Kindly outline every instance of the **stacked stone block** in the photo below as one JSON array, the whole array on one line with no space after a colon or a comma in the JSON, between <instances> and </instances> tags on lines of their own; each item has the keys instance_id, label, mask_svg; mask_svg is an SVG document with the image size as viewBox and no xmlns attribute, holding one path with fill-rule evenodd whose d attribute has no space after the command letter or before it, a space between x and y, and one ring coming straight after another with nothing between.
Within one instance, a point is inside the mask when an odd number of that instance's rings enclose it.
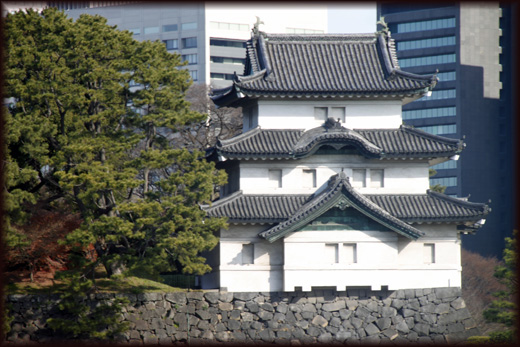
<instances>
[{"instance_id":1,"label":"stacked stone block","mask_svg":"<svg viewBox=\"0 0 520 347\"><path fill-rule=\"evenodd\" d=\"M121 343L168 344L174 342L204 343L249 342L282 343L341 343L357 341L371 343L389 342L399 344L407 342L442 343L458 342L478 333L475 323L466 307L459 288L437 288L429 289L399 290L392 292L372 292L358 289L341 292L318 290L312 292L272 293L238 293L211 291L200 291L125 295L130 301L123 311L121 319L129 322L130 330L117 339ZM56 296L36 296L11 295L6 298L11 307L13 319L7 340L25 342L30 340L44 342L68 338L53 333L46 325L45 320L56 312ZM114 298L115 294L98 294L89 298L93 302Z\"/></svg>"}]
</instances>

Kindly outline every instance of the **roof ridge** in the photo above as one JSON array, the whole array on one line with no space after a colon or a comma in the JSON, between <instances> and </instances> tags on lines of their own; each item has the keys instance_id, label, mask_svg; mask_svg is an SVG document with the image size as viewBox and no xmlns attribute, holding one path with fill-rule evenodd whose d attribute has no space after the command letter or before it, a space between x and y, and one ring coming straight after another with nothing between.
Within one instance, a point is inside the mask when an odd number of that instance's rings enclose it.
<instances>
[{"instance_id":1,"label":"roof ridge","mask_svg":"<svg viewBox=\"0 0 520 347\"><path fill-rule=\"evenodd\" d=\"M258 124L258 126L231 138L225 139L218 139L217 144L218 148L223 146L237 141L238 140L242 140L247 139L263 131L263 130Z\"/></svg>"},{"instance_id":2,"label":"roof ridge","mask_svg":"<svg viewBox=\"0 0 520 347\"><path fill-rule=\"evenodd\" d=\"M433 89L438 81L436 74L432 75L423 75L415 74L410 72L402 71L398 64L398 59L392 41L389 34L381 33L376 33L377 40L379 44L378 46L383 57L384 64L383 64L386 70L387 78L389 81L395 79L397 75L404 78L416 80L420 80L429 81L432 85L426 88L430 89L429 90ZM388 40L386 37L388 34Z\"/></svg>"},{"instance_id":3,"label":"roof ridge","mask_svg":"<svg viewBox=\"0 0 520 347\"><path fill-rule=\"evenodd\" d=\"M429 133L423 130L415 128L415 127L404 124L403 124L399 127L406 132L434 140L458 145L459 147L462 145L461 151L465 146L465 145L462 140L458 139L454 139Z\"/></svg>"},{"instance_id":4,"label":"roof ridge","mask_svg":"<svg viewBox=\"0 0 520 347\"><path fill-rule=\"evenodd\" d=\"M207 211L213 208L216 208L225 203L236 198L241 195L243 195L243 190L239 190L223 198L220 198L210 204L199 205L202 210Z\"/></svg>"},{"instance_id":5,"label":"roof ridge","mask_svg":"<svg viewBox=\"0 0 520 347\"><path fill-rule=\"evenodd\" d=\"M250 75L244 76L237 75L235 74L237 83L245 82L249 82L259 79L265 75L266 71L266 69L263 69ZM232 88L235 86L233 85L227 88Z\"/></svg>"},{"instance_id":6,"label":"roof ridge","mask_svg":"<svg viewBox=\"0 0 520 347\"><path fill-rule=\"evenodd\" d=\"M465 200L449 196L445 194L428 189L427 191L427 195L437 199L442 200L460 205L460 206L464 206L468 208L475 208L473 209L480 208L484 213L488 213L492 210L491 209L488 205L484 203L480 203L472 202Z\"/></svg>"},{"instance_id":7,"label":"roof ridge","mask_svg":"<svg viewBox=\"0 0 520 347\"><path fill-rule=\"evenodd\" d=\"M288 38L293 39L299 41L306 41L313 38L320 39L324 41L332 41L337 38L357 38L368 39L372 40L376 39L376 35L373 33L336 33L332 34L324 33L320 34L316 33L303 34L277 33L272 33L264 35L267 41L271 39L278 40Z\"/></svg>"}]
</instances>

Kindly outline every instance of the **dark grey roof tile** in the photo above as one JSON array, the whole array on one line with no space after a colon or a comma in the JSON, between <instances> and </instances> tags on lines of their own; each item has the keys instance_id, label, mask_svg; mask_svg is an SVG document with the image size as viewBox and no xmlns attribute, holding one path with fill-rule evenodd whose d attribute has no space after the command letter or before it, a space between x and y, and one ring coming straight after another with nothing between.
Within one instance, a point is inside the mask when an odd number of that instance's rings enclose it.
<instances>
[{"instance_id":1,"label":"dark grey roof tile","mask_svg":"<svg viewBox=\"0 0 520 347\"><path fill-rule=\"evenodd\" d=\"M461 222L476 221L486 216L491 211L487 204L474 203L451 197L429 190L426 194L398 194L394 195L380 194L368 194L363 196L396 218L409 223L444 222ZM231 222L278 223L288 219L303 205L312 199L312 195L245 195L240 191L215 202L210 206L202 207L210 217L228 217Z\"/></svg>"},{"instance_id":2,"label":"dark grey roof tile","mask_svg":"<svg viewBox=\"0 0 520 347\"><path fill-rule=\"evenodd\" d=\"M247 42L245 76L237 76L233 86L242 93L249 96L266 95L309 96L358 96L383 95L400 96L421 95L435 86L438 78L434 75L423 76L401 71L396 63L397 59L392 39L381 33L361 35L357 34L290 35L286 34L270 34L260 33ZM222 90L213 92L213 99L218 104L229 103L229 99L222 96L231 92Z\"/></svg>"},{"instance_id":3,"label":"dark grey roof tile","mask_svg":"<svg viewBox=\"0 0 520 347\"><path fill-rule=\"evenodd\" d=\"M429 134L423 131L402 125L399 129L358 129L354 130L343 128L328 129L324 126L311 129L305 132L299 129L264 129L256 128L231 139L219 141L215 148L218 153L229 158L300 158L311 154L322 145L334 143L354 146L359 149L361 154L367 157L394 158L421 158L448 157L460 153L464 147L462 141Z\"/></svg>"}]
</instances>

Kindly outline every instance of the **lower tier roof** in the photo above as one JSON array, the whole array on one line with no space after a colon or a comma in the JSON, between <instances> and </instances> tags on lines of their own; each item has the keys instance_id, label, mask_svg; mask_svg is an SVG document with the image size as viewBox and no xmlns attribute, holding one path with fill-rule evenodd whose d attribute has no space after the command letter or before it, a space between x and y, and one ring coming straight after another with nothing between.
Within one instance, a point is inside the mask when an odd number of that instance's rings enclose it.
<instances>
[{"instance_id":1,"label":"lower tier roof","mask_svg":"<svg viewBox=\"0 0 520 347\"><path fill-rule=\"evenodd\" d=\"M348 180L344 184L352 195L357 199L365 210L376 211L379 215L398 220L407 224L426 223L461 223L476 222L489 213L491 209L486 204L469 202L458 198L453 198L443 194L429 190L424 194L372 194L362 195L349 185ZM307 206L319 204L321 198L327 196L322 192L310 195L289 194L283 195L274 195L244 194L240 190L209 205L202 206L209 217L227 217L230 223L262 223L273 224L286 223ZM331 178L330 182L338 181L337 175Z\"/></svg>"}]
</instances>

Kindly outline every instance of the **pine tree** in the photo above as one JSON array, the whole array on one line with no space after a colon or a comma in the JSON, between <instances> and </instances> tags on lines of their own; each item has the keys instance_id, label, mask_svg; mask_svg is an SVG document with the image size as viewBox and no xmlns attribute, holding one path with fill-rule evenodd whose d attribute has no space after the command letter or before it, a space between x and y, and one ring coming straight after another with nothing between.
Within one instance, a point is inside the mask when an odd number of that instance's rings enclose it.
<instances>
[{"instance_id":1,"label":"pine tree","mask_svg":"<svg viewBox=\"0 0 520 347\"><path fill-rule=\"evenodd\" d=\"M225 224L223 220L206 218L198 205L209 202L214 186L225 183L225 174L216 170L214 164L201 160L203 152L171 148L170 141L175 132L193 122L200 122L205 116L191 110L184 96L191 82L178 54L169 54L161 42L138 42L132 39L132 34L107 25L105 19L99 16L82 15L75 22L53 7L40 13L30 10L9 14L5 19L5 47L6 51L5 90L11 101L7 108L5 133L6 141L6 176L5 185L8 219L8 240L16 240L16 227L27 220L28 205L44 201L50 209L58 202L67 204L71 211L79 211L83 224L67 236L67 242L76 246L94 245L98 259L111 274L126 270L154 275L162 271L182 271L186 273L202 274L210 270L200 252L211 249L218 243L214 231Z\"/></svg>"},{"instance_id":2,"label":"pine tree","mask_svg":"<svg viewBox=\"0 0 520 347\"><path fill-rule=\"evenodd\" d=\"M489 322L503 323L507 328L506 331L490 333L491 342L502 343L511 343L515 342L516 329L517 307L516 301L518 292L517 267L517 242L516 238L518 233L515 229L513 233L513 238L506 238L506 247L503 252L503 264L496 267L494 275L500 282L507 286L508 289L496 292L493 295L497 298L491 303L490 308L484 311L484 318Z\"/></svg>"}]
</instances>

